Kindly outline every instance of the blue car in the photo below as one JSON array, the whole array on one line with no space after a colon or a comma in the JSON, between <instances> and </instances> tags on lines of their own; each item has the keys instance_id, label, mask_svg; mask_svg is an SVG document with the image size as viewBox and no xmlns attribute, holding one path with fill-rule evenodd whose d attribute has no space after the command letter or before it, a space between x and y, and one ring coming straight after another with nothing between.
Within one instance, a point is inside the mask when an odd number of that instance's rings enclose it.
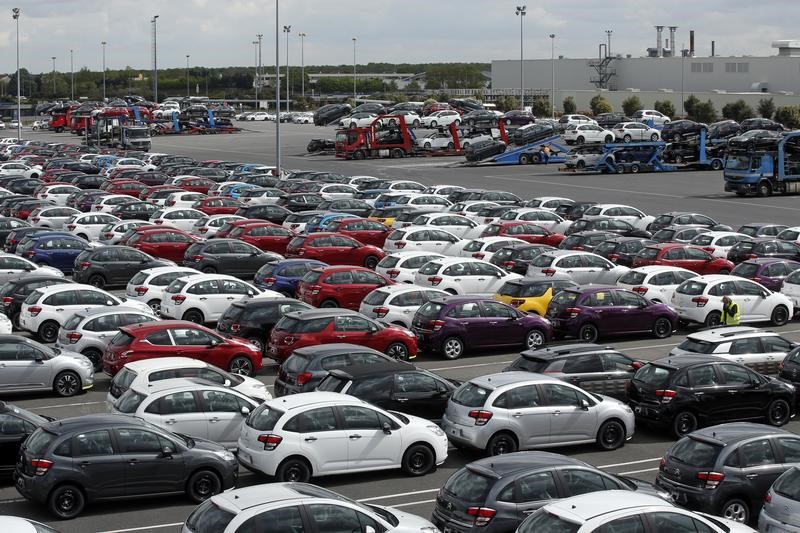
<instances>
[{"instance_id":1,"label":"blue car","mask_svg":"<svg viewBox=\"0 0 800 533\"><path fill-rule=\"evenodd\" d=\"M325 226L330 222L336 220L340 220L344 218L358 218L357 216L352 214L339 212L330 212L318 215L308 221L304 232L308 234L316 232L324 231Z\"/></svg>"},{"instance_id":2,"label":"blue car","mask_svg":"<svg viewBox=\"0 0 800 533\"><path fill-rule=\"evenodd\" d=\"M228 189L227 194L230 198L238 200L241 196L242 192L259 187L257 184L242 183L233 186Z\"/></svg>"},{"instance_id":3,"label":"blue car","mask_svg":"<svg viewBox=\"0 0 800 533\"><path fill-rule=\"evenodd\" d=\"M287 260L276 261L265 264L256 272L253 283L257 287L261 289L267 289L279 292L290 297L294 297L297 286L306 273L315 268L328 267L326 263L319 261L308 259L285 259Z\"/></svg>"},{"instance_id":4,"label":"blue car","mask_svg":"<svg viewBox=\"0 0 800 533\"><path fill-rule=\"evenodd\" d=\"M74 269L75 258L83 251L91 248L89 242L73 235L60 233L38 234L20 248L20 255L39 265L44 265L56 268L67 274L71 274Z\"/></svg>"}]
</instances>

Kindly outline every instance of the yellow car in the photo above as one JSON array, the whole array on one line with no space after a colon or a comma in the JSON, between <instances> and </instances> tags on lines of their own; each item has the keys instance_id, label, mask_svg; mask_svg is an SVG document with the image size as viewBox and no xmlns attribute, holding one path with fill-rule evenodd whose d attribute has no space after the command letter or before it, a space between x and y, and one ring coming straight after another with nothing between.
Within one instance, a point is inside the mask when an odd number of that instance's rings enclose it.
<instances>
[{"instance_id":1,"label":"yellow car","mask_svg":"<svg viewBox=\"0 0 800 533\"><path fill-rule=\"evenodd\" d=\"M398 216L413 210L416 211L415 208L406 206L390 206L392 207L377 208L371 212L368 218L371 220L376 221L385 225L390 228L392 228L392 226Z\"/></svg>"},{"instance_id":2,"label":"yellow car","mask_svg":"<svg viewBox=\"0 0 800 533\"><path fill-rule=\"evenodd\" d=\"M565 289L579 286L567 276L543 279L516 279L505 283L494 296L495 300L508 304L524 312L544 316L553 295Z\"/></svg>"}]
</instances>

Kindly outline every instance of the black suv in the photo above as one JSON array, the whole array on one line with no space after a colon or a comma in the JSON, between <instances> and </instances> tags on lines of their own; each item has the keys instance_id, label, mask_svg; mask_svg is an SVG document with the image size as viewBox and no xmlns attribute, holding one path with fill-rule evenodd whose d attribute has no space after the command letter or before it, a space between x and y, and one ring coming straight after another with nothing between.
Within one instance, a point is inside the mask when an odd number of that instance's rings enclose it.
<instances>
[{"instance_id":1,"label":"black suv","mask_svg":"<svg viewBox=\"0 0 800 533\"><path fill-rule=\"evenodd\" d=\"M591 392L619 398L625 398L627 386L636 371L644 364L610 347L589 343L579 343L562 346L525 351L503 371L525 371L545 374L572 384Z\"/></svg>"},{"instance_id":2,"label":"black suv","mask_svg":"<svg viewBox=\"0 0 800 533\"><path fill-rule=\"evenodd\" d=\"M632 407L638 423L651 424L669 427L674 435L679 437L692 432L701 426L728 421L766 418L771 425L781 426L788 422L794 411L794 388L785 382L759 374L745 366L719 357L704 354L669 356L646 364L636 372L627 388L627 401Z\"/></svg>"},{"instance_id":3,"label":"black suv","mask_svg":"<svg viewBox=\"0 0 800 533\"><path fill-rule=\"evenodd\" d=\"M569 235L559 244L558 248L565 250L576 250L593 252L594 248L617 234L607 231L593 231L581 231Z\"/></svg>"},{"instance_id":4,"label":"black suv","mask_svg":"<svg viewBox=\"0 0 800 533\"><path fill-rule=\"evenodd\" d=\"M540 244L515 243L504 247L495 252L490 260L491 263L513 273L525 275L531 262L542 253L554 250L552 246Z\"/></svg>"},{"instance_id":5,"label":"black suv","mask_svg":"<svg viewBox=\"0 0 800 533\"><path fill-rule=\"evenodd\" d=\"M582 218L572 223L565 233L565 235L570 235L579 232L592 230L593 231L604 231L618 234L622 236L650 238L651 234L649 231L641 230L624 220L609 218L590 219Z\"/></svg>"},{"instance_id":6,"label":"black suv","mask_svg":"<svg viewBox=\"0 0 800 533\"><path fill-rule=\"evenodd\" d=\"M731 520L744 523L754 522L762 506L762 499L772 484L786 469L800 464L800 436L784 430L754 423L729 423L710 427L693 432L672 445L662 458L656 481L657 487L668 492L677 504L698 511L718 515Z\"/></svg>"},{"instance_id":7,"label":"black suv","mask_svg":"<svg viewBox=\"0 0 800 533\"><path fill-rule=\"evenodd\" d=\"M709 125L708 130L708 139L726 139L738 135L740 128L740 124L734 120L722 120L724 121L715 122Z\"/></svg>"},{"instance_id":8,"label":"black suv","mask_svg":"<svg viewBox=\"0 0 800 533\"><path fill-rule=\"evenodd\" d=\"M102 414L81 416L51 422L36 430L21 447L14 474L16 490L26 498L46 505L51 513L60 519L70 519L79 515L87 504L100 500L152 496L169 493L186 493L196 504L236 485L238 464L236 457L221 445L205 440L171 433L135 417Z\"/></svg>"},{"instance_id":9,"label":"black suv","mask_svg":"<svg viewBox=\"0 0 800 533\"><path fill-rule=\"evenodd\" d=\"M617 124L625 122L631 122L635 120L627 116L623 113L611 113L602 113L595 116L594 118L598 125L606 129L611 129Z\"/></svg>"},{"instance_id":10,"label":"black suv","mask_svg":"<svg viewBox=\"0 0 800 533\"><path fill-rule=\"evenodd\" d=\"M345 116L349 115L352 111L351 105L346 104L331 104L320 107L313 115L314 124L317 126L325 126L336 122Z\"/></svg>"},{"instance_id":11,"label":"black suv","mask_svg":"<svg viewBox=\"0 0 800 533\"><path fill-rule=\"evenodd\" d=\"M800 260L800 248L793 241L789 241L769 237L765 238L753 238L740 241L730 248L727 254L727 259L735 263L739 263L750 259L761 258L771 258L793 260Z\"/></svg>"},{"instance_id":12,"label":"black suv","mask_svg":"<svg viewBox=\"0 0 800 533\"><path fill-rule=\"evenodd\" d=\"M330 370L329 375L323 379L316 390L343 393L356 397L386 410L397 411L435 421L440 421L445 411L450 396L461 383L457 381L447 379L409 363L400 361L388 361L378 363L350 366Z\"/></svg>"},{"instance_id":13,"label":"black suv","mask_svg":"<svg viewBox=\"0 0 800 533\"><path fill-rule=\"evenodd\" d=\"M0 301L2 301L2 312L11 320L13 324L18 326L18 320L22 305L24 301L30 293L37 289L54 285L68 283L74 283L71 280L46 274L38 274L34 272L23 274L16 278L8 280L6 283L0 286Z\"/></svg>"},{"instance_id":14,"label":"black suv","mask_svg":"<svg viewBox=\"0 0 800 533\"><path fill-rule=\"evenodd\" d=\"M0 474L5 475L14 471L21 445L30 434L53 419L44 417L10 404L0 401Z\"/></svg>"},{"instance_id":15,"label":"black suv","mask_svg":"<svg viewBox=\"0 0 800 533\"><path fill-rule=\"evenodd\" d=\"M615 263L626 266L631 267L634 259L638 252L645 247L657 244L655 240L641 237L626 237L622 236L606 240L594 247L593 252Z\"/></svg>"},{"instance_id":16,"label":"black suv","mask_svg":"<svg viewBox=\"0 0 800 533\"><path fill-rule=\"evenodd\" d=\"M281 224L292 212L283 207L271 204L263 204L259 205L253 205L241 207L236 211L235 215L250 219L260 219L277 224Z\"/></svg>"},{"instance_id":17,"label":"black suv","mask_svg":"<svg viewBox=\"0 0 800 533\"><path fill-rule=\"evenodd\" d=\"M79 283L86 283L99 288L115 286L125 286L134 275L142 270L159 267L174 266L173 262L156 258L128 246L113 245L93 248L81 252L74 260L73 280Z\"/></svg>"},{"instance_id":18,"label":"black suv","mask_svg":"<svg viewBox=\"0 0 800 533\"><path fill-rule=\"evenodd\" d=\"M291 298L263 299L258 298L234 302L224 311L217 324L216 328L220 333L233 335L245 339L260 349L263 354L273 327L282 316L289 312L311 309L310 305Z\"/></svg>"},{"instance_id":19,"label":"black suv","mask_svg":"<svg viewBox=\"0 0 800 533\"><path fill-rule=\"evenodd\" d=\"M782 124L767 118L750 118L744 120L740 123L739 134L755 129L775 131L784 131L784 127Z\"/></svg>"},{"instance_id":20,"label":"black suv","mask_svg":"<svg viewBox=\"0 0 800 533\"><path fill-rule=\"evenodd\" d=\"M492 111L484 109L475 109L461 115L461 122L466 125L471 126L488 126L495 127L498 125L499 117Z\"/></svg>"},{"instance_id":21,"label":"black suv","mask_svg":"<svg viewBox=\"0 0 800 533\"><path fill-rule=\"evenodd\" d=\"M183 262L184 266L194 268L205 273L222 273L250 280L263 265L283 258L278 254L261 250L250 244L242 242L238 239L220 238L194 243L186 249Z\"/></svg>"},{"instance_id":22,"label":"black suv","mask_svg":"<svg viewBox=\"0 0 800 533\"><path fill-rule=\"evenodd\" d=\"M719 225L716 221L705 215L697 213L673 211L659 215L646 227L647 231L654 232L669 226L703 226L709 229L716 229Z\"/></svg>"},{"instance_id":23,"label":"black suv","mask_svg":"<svg viewBox=\"0 0 800 533\"><path fill-rule=\"evenodd\" d=\"M475 162L491 157L499 155L504 153L506 149L506 145L502 141L492 140L487 140L483 141L479 141L471 144L464 150L466 161Z\"/></svg>"}]
</instances>

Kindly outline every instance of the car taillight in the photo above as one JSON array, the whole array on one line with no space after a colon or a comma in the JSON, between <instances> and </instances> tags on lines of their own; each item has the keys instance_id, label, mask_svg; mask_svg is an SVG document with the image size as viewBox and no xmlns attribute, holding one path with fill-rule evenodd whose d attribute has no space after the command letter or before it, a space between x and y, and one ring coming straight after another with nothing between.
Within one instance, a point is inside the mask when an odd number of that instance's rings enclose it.
<instances>
[{"instance_id":1,"label":"car taillight","mask_svg":"<svg viewBox=\"0 0 800 533\"><path fill-rule=\"evenodd\" d=\"M32 467L36 468L35 473L36 476L41 476L45 475L54 464L52 461L41 459L31 459L30 463Z\"/></svg>"},{"instance_id":2,"label":"car taillight","mask_svg":"<svg viewBox=\"0 0 800 533\"><path fill-rule=\"evenodd\" d=\"M400 273L401 272L397 269L392 269L387 271L387 275L392 279L396 278Z\"/></svg>"},{"instance_id":3,"label":"car taillight","mask_svg":"<svg viewBox=\"0 0 800 533\"><path fill-rule=\"evenodd\" d=\"M749 254L747 257L747 259L756 259L759 257L755 254Z\"/></svg>"},{"instance_id":4,"label":"car taillight","mask_svg":"<svg viewBox=\"0 0 800 533\"><path fill-rule=\"evenodd\" d=\"M278 445L282 442L282 437L277 435L271 434L267 434L263 435L260 435L257 440L264 444L264 450L269 451L276 449Z\"/></svg>"},{"instance_id":5,"label":"car taillight","mask_svg":"<svg viewBox=\"0 0 800 533\"><path fill-rule=\"evenodd\" d=\"M304 372L296 376L295 381L297 385L303 385L309 382L312 378L312 374L309 372Z\"/></svg>"},{"instance_id":6,"label":"car taillight","mask_svg":"<svg viewBox=\"0 0 800 533\"><path fill-rule=\"evenodd\" d=\"M704 297L695 297L691 299L692 302L696 304L697 307L703 307L707 304L708 300L708 298Z\"/></svg>"},{"instance_id":7,"label":"car taillight","mask_svg":"<svg viewBox=\"0 0 800 533\"><path fill-rule=\"evenodd\" d=\"M427 278L428 282L429 282L434 286L436 286L441 283L442 279L441 277L437 276L432 276Z\"/></svg>"},{"instance_id":8,"label":"car taillight","mask_svg":"<svg viewBox=\"0 0 800 533\"><path fill-rule=\"evenodd\" d=\"M610 260L613 262L617 262L619 259L619 254L610 254L609 256L609 260Z\"/></svg>"},{"instance_id":9,"label":"car taillight","mask_svg":"<svg viewBox=\"0 0 800 533\"><path fill-rule=\"evenodd\" d=\"M75 229L76 227L76 225L74 224L68 224L67 227L67 229L71 231Z\"/></svg>"},{"instance_id":10,"label":"car taillight","mask_svg":"<svg viewBox=\"0 0 800 533\"><path fill-rule=\"evenodd\" d=\"M185 301L186 297L185 295L178 294L171 296L171 300L177 304L175 305L180 305Z\"/></svg>"},{"instance_id":11,"label":"car taillight","mask_svg":"<svg viewBox=\"0 0 800 533\"><path fill-rule=\"evenodd\" d=\"M33 258L34 257L36 252L33 250L28 250L30 251L26 251L23 255L29 258Z\"/></svg>"},{"instance_id":12,"label":"car taillight","mask_svg":"<svg viewBox=\"0 0 800 533\"><path fill-rule=\"evenodd\" d=\"M662 457L659 464L659 469L660 471L664 471L666 468L666 458Z\"/></svg>"},{"instance_id":13,"label":"car taillight","mask_svg":"<svg viewBox=\"0 0 800 533\"><path fill-rule=\"evenodd\" d=\"M36 216L32 217L31 220L35 223L41 220L40 217Z\"/></svg>"},{"instance_id":14,"label":"car taillight","mask_svg":"<svg viewBox=\"0 0 800 533\"><path fill-rule=\"evenodd\" d=\"M389 312L389 308L387 307L376 307L372 309L375 314L376 314L378 318L382 318Z\"/></svg>"},{"instance_id":15,"label":"car taillight","mask_svg":"<svg viewBox=\"0 0 800 533\"><path fill-rule=\"evenodd\" d=\"M157 219L153 222L156 224L162 224L164 222L163 219Z\"/></svg>"},{"instance_id":16,"label":"car taillight","mask_svg":"<svg viewBox=\"0 0 800 533\"><path fill-rule=\"evenodd\" d=\"M556 272L556 270L551 268L545 268L547 269L542 269L541 272L547 276L553 276Z\"/></svg>"},{"instance_id":17,"label":"car taillight","mask_svg":"<svg viewBox=\"0 0 800 533\"><path fill-rule=\"evenodd\" d=\"M723 480L724 480L725 476L723 473L713 472L698 472L696 476L698 480L703 481L704 483L704 488L711 490L716 489Z\"/></svg>"},{"instance_id":18,"label":"car taillight","mask_svg":"<svg viewBox=\"0 0 800 533\"><path fill-rule=\"evenodd\" d=\"M526 302L525 301L524 299L513 299L510 301L510 305L514 307L518 307Z\"/></svg>"},{"instance_id":19,"label":"car taillight","mask_svg":"<svg viewBox=\"0 0 800 533\"><path fill-rule=\"evenodd\" d=\"M671 402L673 398L677 395L677 391L665 389L660 389L655 391L656 397L660 398L662 403L667 403Z\"/></svg>"},{"instance_id":20,"label":"car taillight","mask_svg":"<svg viewBox=\"0 0 800 533\"><path fill-rule=\"evenodd\" d=\"M438 331L445 325L445 321L441 320L433 320L428 322L428 324L430 328L434 331Z\"/></svg>"},{"instance_id":21,"label":"car taillight","mask_svg":"<svg viewBox=\"0 0 800 533\"><path fill-rule=\"evenodd\" d=\"M85 270L91 267L91 263L86 261L82 261L84 262L80 262L78 266L80 270Z\"/></svg>"},{"instance_id":22,"label":"car taillight","mask_svg":"<svg viewBox=\"0 0 800 533\"><path fill-rule=\"evenodd\" d=\"M207 227L203 227L199 229L200 234L201 233L207 233L207 232L209 228Z\"/></svg>"},{"instance_id":23,"label":"car taillight","mask_svg":"<svg viewBox=\"0 0 800 533\"><path fill-rule=\"evenodd\" d=\"M516 264L516 262L514 261L505 261L503 264L504 268L509 269L513 269Z\"/></svg>"},{"instance_id":24,"label":"car taillight","mask_svg":"<svg viewBox=\"0 0 800 533\"><path fill-rule=\"evenodd\" d=\"M127 359L132 353L133 355L133 350L128 350L121 353L120 356L121 359Z\"/></svg>"},{"instance_id":25,"label":"car taillight","mask_svg":"<svg viewBox=\"0 0 800 533\"><path fill-rule=\"evenodd\" d=\"M82 338L82 334L74 332L66 334L66 337L72 345L78 341Z\"/></svg>"},{"instance_id":26,"label":"car taillight","mask_svg":"<svg viewBox=\"0 0 800 533\"><path fill-rule=\"evenodd\" d=\"M569 316L569 318L575 318L581 313L581 309L579 308L574 307L572 308L568 308L567 307L566 312Z\"/></svg>"},{"instance_id":27,"label":"car taillight","mask_svg":"<svg viewBox=\"0 0 800 533\"><path fill-rule=\"evenodd\" d=\"M396 248L404 248L406 244L406 242L404 241L396 241L394 244Z\"/></svg>"},{"instance_id":28,"label":"car taillight","mask_svg":"<svg viewBox=\"0 0 800 533\"><path fill-rule=\"evenodd\" d=\"M175 201L173 200L169 200L164 203L168 206L172 206L175 205Z\"/></svg>"},{"instance_id":29,"label":"car taillight","mask_svg":"<svg viewBox=\"0 0 800 533\"><path fill-rule=\"evenodd\" d=\"M294 336L288 336L284 338L284 343L287 345L291 345L298 341L300 337Z\"/></svg>"},{"instance_id":30,"label":"car taillight","mask_svg":"<svg viewBox=\"0 0 800 533\"><path fill-rule=\"evenodd\" d=\"M467 510L467 514L474 517L474 521L473 525L477 527L482 527L488 525L489 523L496 514L496 510L490 508L482 507L469 507Z\"/></svg>"},{"instance_id":31,"label":"car taillight","mask_svg":"<svg viewBox=\"0 0 800 533\"><path fill-rule=\"evenodd\" d=\"M140 286L133 289L136 292L138 296L142 296L148 292L149 288L147 287Z\"/></svg>"},{"instance_id":32,"label":"car taillight","mask_svg":"<svg viewBox=\"0 0 800 533\"><path fill-rule=\"evenodd\" d=\"M475 426L482 426L486 425L493 415L492 411L480 410L473 410L468 413L468 417L475 419Z\"/></svg>"},{"instance_id":33,"label":"car taillight","mask_svg":"<svg viewBox=\"0 0 800 533\"><path fill-rule=\"evenodd\" d=\"M3 305L6 306L10 305L12 304L14 300L13 297L3 297L2 300Z\"/></svg>"},{"instance_id":34,"label":"car taillight","mask_svg":"<svg viewBox=\"0 0 800 533\"><path fill-rule=\"evenodd\" d=\"M192 255L191 258L192 261L194 261L198 262L203 260L203 256L201 255Z\"/></svg>"},{"instance_id":35,"label":"car taillight","mask_svg":"<svg viewBox=\"0 0 800 533\"><path fill-rule=\"evenodd\" d=\"M114 237L114 233L110 232L102 234L104 235L103 236L106 240L111 239ZM74 226L71 228L69 229L74 229Z\"/></svg>"},{"instance_id":36,"label":"car taillight","mask_svg":"<svg viewBox=\"0 0 800 533\"><path fill-rule=\"evenodd\" d=\"M643 295L647 293L648 289L647 287L641 286L636 286L638 287L634 287L632 290L638 294Z\"/></svg>"},{"instance_id":37,"label":"car taillight","mask_svg":"<svg viewBox=\"0 0 800 533\"><path fill-rule=\"evenodd\" d=\"M271 286L276 282L276 278L272 277L267 277L263 279L264 284Z\"/></svg>"},{"instance_id":38,"label":"car taillight","mask_svg":"<svg viewBox=\"0 0 800 533\"><path fill-rule=\"evenodd\" d=\"M309 287L309 291L310 291L312 295L316 295L320 293L322 287L319 285L312 285L310 286Z\"/></svg>"},{"instance_id":39,"label":"car taillight","mask_svg":"<svg viewBox=\"0 0 800 533\"><path fill-rule=\"evenodd\" d=\"M771 503L772 497L772 492L771 490L767 492L764 497L764 503L768 504Z\"/></svg>"},{"instance_id":40,"label":"car taillight","mask_svg":"<svg viewBox=\"0 0 800 533\"><path fill-rule=\"evenodd\" d=\"M32 317L36 317L42 310L42 308L38 306L30 306L29 308L28 306L28 311Z\"/></svg>"},{"instance_id":41,"label":"car taillight","mask_svg":"<svg viewBox=\"0 0 800 533\"><path fill-rule=\"evenodd\" d=\"M485 256L485 254L481 252L476 252L472 254L472 257L478 259L483 259Z\"/></svg>"},{"instance_id":42,"label":"car taillight","mask_svg":"<svg viewBox=\"0 0 800 533\"><path fill-rule=\"evenodd\" d=\"M785 362L781 361L778 366L779 370L783 370L784 368L784 363ZM5 297L4 299L4 304L5 302Z\"/></svg>"},{"instance_id":43,"label":"car taillight","mask_svg":"<svg viewBox=\"0 0 800 533\"><path fill-rule=\"evenodd\" d=\"M98 210L98 211L102 209L102 205L95 205L93 206L92 206L94 210Z\"/></svg>"}]
</instances>

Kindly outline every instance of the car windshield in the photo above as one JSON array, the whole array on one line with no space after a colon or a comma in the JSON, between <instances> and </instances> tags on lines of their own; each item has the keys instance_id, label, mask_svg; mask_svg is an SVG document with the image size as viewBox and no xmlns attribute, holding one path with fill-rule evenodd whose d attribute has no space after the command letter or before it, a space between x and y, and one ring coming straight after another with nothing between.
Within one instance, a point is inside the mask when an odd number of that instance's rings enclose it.
<instances>
[{"instance_id":1,"label":"car windshield","mask_svg":"<svg viewBox=\"0 0 800 533\"><path fill-rule=\"evenodd\" d=\"M751 157L746 155L742 155L740 156L729 156L726 161L726 168L730 170L749 170L751 163ZM757 166L759 160L753 157L753 165Z\"/></svg>"},{"instance_id":2,"label":"car windshield","mask_svg":"<svg viewBox=\"0 0 800 533\"><path fill-rule=\"evenodd\" d=\"M704 294L703 293L706 287L706 284L702 282L691 280L687 280L679 285L676 289L676 293L693 296Z\"/></svg>"},{"instance_id":3,"label":"car windshield","mask_svg":"<svg viewBox=\"0 0 800 533\"><path fill-rule=\"evenodd\" d=\"M645 273L631 270L627 272L619 278L618 283L626 285L638 285L644 282L646 275Z\"/></svg>"},{"instance_id":4,"label":"car windshield","mask_svg":"<svg viewBox=\"0 0 800 533\"><path fill-rule=\"evenodd\" d=\"M523 522L517 530L517 533L577 533L581 525L570 522L555 514L546 511L546 509L540 509L527 520Z\"/></svg>"},{"instance_id":5,"label":"car windshield","mask_svg":"<svg viewBox=\"0 0 800 533\"><path fill-rule=\"evenodd\" d=\"M467 407L482 407L485 403L491 391L489 389L483 388L471 382L468 382L455 391L451 398L451 402Z\"/></svg>"},{"instance_id":6,"label":"car windshield","mask_svg":"<svg viewBox=\"0 0 800 533\"><path fill-rule=\"evenodd\" d=\"M793 468L780 477L771 488L777 493L785 497L796 501L800 501L800 470Z\"/></svg>"},{"instance_id":7,"label":"car windshield","mask_svg":"<svg viewBox=\"0 0 800 533\"><path fill-rule=\"evenodd\" d=\"M696 467L713 467L722 448L721 446L717 446L691 437L685 437L674 445L672 449L668 452L670 457L689 466Z\"/></svg>"},{"instance_id":8,"label":"car windshield","mask_svg":"<svg viewBox=\"0 0 800 533\"><path fill-rule=\"evenodd\" d=\"M236 515L219 507L212 500L207 500L195 509L186 521L186 528L193 533L217 533L225 530L229 523L234 519Z\"/></svg>"},{"instance_id":9,"label":"car windshield","mask_svg":"<svg viewBox=\"0 0 800 533\"><path fill-rule=\"evenodd\" d=\"M710 342L697 339L688 336L684 341L680 343L677 347L679 349L695 353L708 354L712 353L716 345L716 344Z\"/></svg>"}]
</instances>

